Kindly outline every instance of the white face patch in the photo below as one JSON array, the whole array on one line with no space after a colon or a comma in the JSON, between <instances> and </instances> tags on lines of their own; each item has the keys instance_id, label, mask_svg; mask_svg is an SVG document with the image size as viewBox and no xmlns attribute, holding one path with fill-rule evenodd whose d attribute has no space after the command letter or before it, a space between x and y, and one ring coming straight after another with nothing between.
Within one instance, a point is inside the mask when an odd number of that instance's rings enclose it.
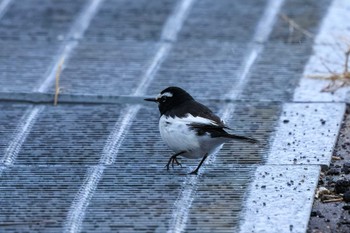
<instances>
[{"instance_id":1,"label":"white face patch","mask_svg":"<svg viewBox=\"0 0 350 233\"><path fill-rule=\"evenodd\" d=\"M160 94L155 98L159 101L158 102L159 105L160 103L161 102L165 102L165 100L166 98L161 99L163 98L161 97L168 97L169 98L173 96L173 94L169 92L164 92L166 93ZM158 100L163 100L161 101L160 101Z\"/></svg>"},{"instance_id":2,"label":"white face patch","mask_svg":"<svg viewBox=\"0 0 350 233\"><path fill-rule=\"evenodd\" d=\"M164 96L169 97L173 97L173 94L169 92L164 92L166 93L160 94L157 96L157 99L159 99Z\"/></svg>"}]
</instances>

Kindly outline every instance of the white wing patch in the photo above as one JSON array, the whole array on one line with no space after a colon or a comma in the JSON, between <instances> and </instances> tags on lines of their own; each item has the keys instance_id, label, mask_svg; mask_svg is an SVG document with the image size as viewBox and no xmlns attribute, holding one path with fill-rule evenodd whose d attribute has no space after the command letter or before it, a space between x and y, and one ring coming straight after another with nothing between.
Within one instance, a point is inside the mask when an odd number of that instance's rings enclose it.
<instances>
[{"instance_id":1,"label":"white wing patch","mask_svg":"<svg viewBox=\"0 0 350 233\"><path fill-rule=\"evenodd\" d=\"M178 120L183 122L183 123L187 125L190 124L197 124L210 125L219 126L215 121L205 118L197 116L198 117L194 117L194 116L190 114L186 114L188 115L184 118L179 118Z\"/></svg>"}]
</instances>

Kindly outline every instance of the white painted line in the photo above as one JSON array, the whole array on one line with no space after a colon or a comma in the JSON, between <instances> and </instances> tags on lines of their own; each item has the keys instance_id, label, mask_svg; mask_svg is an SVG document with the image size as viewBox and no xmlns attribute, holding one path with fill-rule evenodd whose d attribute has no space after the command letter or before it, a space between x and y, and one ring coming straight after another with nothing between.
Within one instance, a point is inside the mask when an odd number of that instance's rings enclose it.
<instances>
[{"instance_id":1,"label":"white painted line","mask_svg":"<svg viewBox=\"0 0 350 233\"><path fill-rule=\"evenodd\" d=\"M317 185L320 170L319 166L301 165L298 166L292 165L279 166L269 165L258 167L255 173L254 179L249 188L243 211L243 219L240 226L240 233L278 233L282 232L305 233L310 215L313 201L314 191Z\"/></svg>"},{"instance_id":2,"label":"white painted line","mask_svg":"<svg viewBox=\"0 0 350 233\"><path fill-rule=\"evenodd\" d=\"M197 186L198 179L197 176L190 176L186 178L185 182L182 186L184 187L182 191L181 192L181 197L176 200L174 204L176 211L173 211L173 213L168 231L166 232L171 233L176 233L183 232L186 227L187 221L188 221L189 209L194 199L195 193Z\"/></svg>"},{"instance_id":3,"label":"white painted line","mask_svg":"<svg viewBox=\"0 0 350 233\"><path fill-rule=\"evenodd\" d=\"M280 118L278 127L268 157L267 164L329 164L338 135L343 117L345 112L345 104L333 103L288 103L283 106L282 114Z\"/></svg>"},{"instance_id":4,"label":"white painted line","mask_svg":"<svg viewBox=\"0 0 350 233\"><path fill-rule=\"evenodd\" d=\"M270 35L276 20L278 12L279 12L285 0L270 0L267 4L268 7L265 8L265 11L257 26L255 34L252 41L260 43L265 43L268 39Z\"/></svg>"},{"instance_id":5,"label":"white painted line","mask_svg":"<svg viewBox=\"0 0 350 233\"><path fill-rule=\"evenodd\" d=\"M305 67L304 72L299 84L294 93L294 101L350 101L350 88L348 87L340 89L333 93L325 92L320 92L326 86L331 82L328 80L312 79L307 76L320 75L327 76L331 75L330 70L335 73L339 73L343 72L344 68L345 57L344 53L350 47L350 1L346 0L333 0L333 1L326 16L323 20L320 31L315 39L313 50L314 52Z\"/></svg>"},{"instance_id":6,"label":"white painted line","mask_svg":"<svg viewBox=\"0 0 350 233\"><path fill-rule=\"evenodd\" d=\"M172 45L168 43L161 43L159 48L154 58L152 59L150 64L148 68L140 81L138 86L136 90L134 91L133 96L136 96L143 95L150 84L154 78L156 73L160 67L160 66L166 58L170 51L172 47Z\"/></svg>"},{"instance_id":7,"label":"white painted line","mask_svg":"<svg viewBox=\"0 0 350 233\"><path fill-rule=\"evenodd\" d=\"M66 37L66 42L63 46L63 48L60 53L56 58L53 63L53 67L50 71L47 77L37 90L39 92L44 92L48 90L49 86L53 83L61 60L67 60L75 48L78 44L77 38L78 39L82 38L92 19L94 17L104 0L90 0L77 19L74 23ZM64 63L62 68L64 70Z\"/></svg>"},{"instance_id":8,"label":"white painted line","mask_svg":"<svg viewBox=\"0 0 350 233\"><path fill-rule=\"evenodd\" d=\"M186 19L191 7L195 1L196 0L182 0L182 1L178 3L175 10L171 16L168 19L166 23L161 35L161 40L173 42L176 41L178 34L181 29L185 19Z\"/></svg>"},{"instance_id":9,"label":"white painted line","mask_svg":"<svg viewBox=\"0 0 350 233\"><path fill-rule=\"evenodd\" d=\"M202 167L198 176L187 176L182 186L182 190L174 205L174 207L171 220L170 220L168 232L180 233L185 231L189 213L194 197L195 191L197 188L198 179L202 172L205 171L205 167ZM265 42L268 38L273 26L278 13L284 1L285 0L269 0L268 4L266 5L264 14L260 20L253 38L253 42L257 41L261 43ZM241 70L238 75L239 79L237 83L235 83L235 89L229 93L228 98L235 98L240 95L247 81L248 74L253 64L263 48L263 44L254 44L243 61ZM234 111L234 105L230 103L225 106L225 110L219 114L225 121ZM215 153L209 157L205 164L210 164L215 162L217 153Z\"/></svg>"},{"instance_id":10,"label":"white painted line","mask_svg":"<svg viewBox=\"0 0 350 233\"><path fill-rule=\"evenodd\" d=\"M328 10L328 12L324 19L320 30L315 40L315 44L336 44L342 39L350 39L350 27L349 29L350 21L350 2L347 0L333 0L331 5Z\"/></svg>"},{"instance_id":11,"label":"white painted line","mask_svg":"<svg viewBox=\"0 0 350 233\"><path fill-rule=\"evenodd\" d=\"M133 120L138 112L140 108L139 104L136 106L131 106L126 108L126 109L121 112L121 116L116 123L112 131L107 139L106 143L103 149L99 164L110 165L114 163L117 154L125 137L126 132L127 132L130 127Z\"/></svg>"},{"instance_id":12,"label":"white painted line","mask_svg":"<svg viewBox=\"0 0 350 233\"><path fill-rule=\"evenodd\" d=\"M68 216L69 221L65 224L63 232L81 232L81 224L84 218L85 211L94 192L103 174L104 169L105 169L103 165L98 165L89 170L88 174L85 179L82 186L77 194L69 211Z\"/></svg>"},{"instance_id":13,"label":"white painted line","mask_svg":"<svg viewBox=\"0 0 350 233\"><path fill-rule=\"evenodd\" d=\"M91 21L96 14L102 4L103 4L104 0L90 0L90 1L85 7L80 15L74 23L69 32L67 38L69 39L73 39L77 40L82 38L85 33L91 22Z\"/></svg>"},{"instance_id":14,"label":"white painted line","mask_svg":"<svg viewBox=\"0 0 350 233\"><path fill-rule=\"evenodd\" d=\"M0 4L0 20L6 12L12 2L12 0L3 0Z\"/></svg>"},{"instance_id":15,"label":"white painted line","mask_svg":"<svg viewBox=\"0 0 350 233\"><path fill-rule=\"evenodd\" d=\"M103 170L102 167L112 164L115 160L126 133L131 125L141 106L137 105L135 106L127 107L122 113L111 132L103 149L99 164L99 168L94 172L88 173L82 186L80 191L77 195L70 208L69 214L68 214L64 228L64 232L80 232L86 209L97 186L103 174ZM132 96L143 95L153 79L160 66L165 59L172 47L172 45L165 41L161 42L157 52L153 58L148 68L140 81L136 90L134 92ZM183 0L180 4L181 7L177 7L175 10L176 12L172 14L167 22L173 22L171 23L166 23L164 27L163 31L170 35L168 39L175 38L181 27L183 21L189 10L189 7L193 4L187 4L194 1ZM178 19L170 19L175 16ZM173 30L177 33L172 33Z\"/></svg>"},{"instance_id":16,"label":"white painted line","mask_svg":"<svg viewBox=\"0 0 350 233\"><path fill-rule=\"evenodd\" d=\"M255 232L259 233L262 232L270 233L279 232L295 232L306 233L307 226L312 206L314 193L318 180L320 164L329 164L345 111L345 104L337 103L287 103L283 107L278 126L268 157L266 165L259 167L255 174L254 180L248 191L248 197L244 204L244 208L242 217L240 233Z\"/></svg>"},{"instance_id":17,"label":"white painted line","mask_svg":"<svg viewBox=\"0 0 350 233\"><path fill-rule=\"evenodd\" d=\"M0 163L4 164L6 166L11 166L13 165L20 150L24 142L35 122L41 111L42 112L44 108L44 106L34 106L36 107L31 107L27 109L25 113L20 120L18 125L14 133L14 135L9 145L5 150L5 152L4 156L0 161Z\"/></svg>"},{"instance_id":18,"label":"white painted line","mask_svg":"<svg viewBox=\"0 0 350 233\"><path fill-rule=\"evenodd\" d=\"M241 94L245 86L248 81L247 77L252 66L255 62L257 58L264 49L264 43L267 41L277 17L279 11L285 0L269 0L265 9L264 13L259 21L259 24L257 25L255 33L253 37L251 47L247 53L247 56L245 56L243 64L239 70L238 76L238 80L233 88L227 96L227 98L233 99L237 99Z\"/></svg>"}]
</instances>

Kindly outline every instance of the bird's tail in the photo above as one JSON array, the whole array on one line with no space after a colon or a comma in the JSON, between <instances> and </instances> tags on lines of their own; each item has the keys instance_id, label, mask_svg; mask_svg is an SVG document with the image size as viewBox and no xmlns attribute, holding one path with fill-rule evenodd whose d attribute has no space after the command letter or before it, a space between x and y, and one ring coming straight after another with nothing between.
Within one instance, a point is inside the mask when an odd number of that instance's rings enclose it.
<instances>
[{"instance_id":1,"label":"bird's tail","mask_svg":"<svg viewBox=\"0 0 350 233\"><path fill-rule=\"evenodd\" d=\"M253 138L243 136L231 134L227 134L226 136L225 134L225 137L233 139L247 142L252 143L259 143L259 141Z\"/></svg>"}]
</instances>

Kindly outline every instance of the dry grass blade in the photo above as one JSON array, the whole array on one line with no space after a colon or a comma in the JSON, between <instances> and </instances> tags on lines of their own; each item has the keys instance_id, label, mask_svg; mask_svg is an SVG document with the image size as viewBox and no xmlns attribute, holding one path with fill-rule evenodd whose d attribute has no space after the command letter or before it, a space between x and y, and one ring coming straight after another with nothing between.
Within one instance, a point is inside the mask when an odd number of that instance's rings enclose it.
<instances>
[{"instance_id":1,"label":"dry grass blade","mask_svg":"<svg viewBox=\"0 0 350 233\"><path fill-rule=\"evenodd\" d=\"M56 72L55 81L55 88L54 105L56 106L58 101L58 97L60 90L59 82L60 76L62 69L63 64L65 59L64 60L64 56L60 61Z\"/></svg>"},{"instance_id":2,"label":"dry grass blade","mask_svg":"<svg viewBox=\"0 0 350 233\"><path fill-rule=\"evenodd\" d=\"M332 199L321 201L324 203L340 202L344 201L343 200L343 198L334 198L336 199Z\"/></svg>"},{"instance_id":3,"label":"dry grass blade","mask_svg":"<svg viewBox=\"0 0 350 233\"><path fill-rule=\"evenodd\" d=\"M350 73L348 67L349 66L350 46L349 46L347 51L345 52L345 56L344 69L342 73L335 73L330 71L326 64L322 63L325 68L330 72L330 75L309 75L306 77L311 78L325 80L329 80L332 82L329 84L320 91L323 92L334 92L340 88L350 85Z\"/></svg>"}]
</instances>

